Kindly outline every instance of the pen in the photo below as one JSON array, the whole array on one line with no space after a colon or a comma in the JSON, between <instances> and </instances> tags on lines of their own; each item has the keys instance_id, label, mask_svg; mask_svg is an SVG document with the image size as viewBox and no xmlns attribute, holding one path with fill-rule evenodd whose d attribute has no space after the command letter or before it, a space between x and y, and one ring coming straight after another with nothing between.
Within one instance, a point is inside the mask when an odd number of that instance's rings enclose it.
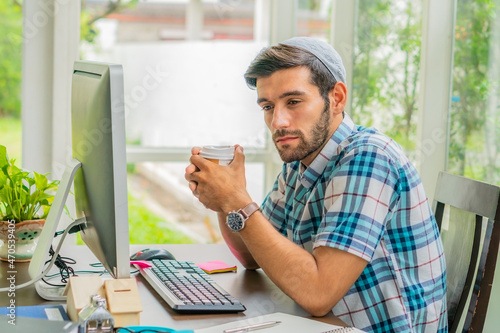
<instances>
[{"instance_id":1,"label":"pen","mask_svg":"<svg viewBox=\"0 0 500 333\"><path fill-rule=\"evenodd\" d=\"M281 323L281 321L268 321L270 322L265 322L257 324L239 327L237 328L227 329L222 332L226 333L235 333L246 332L272 327Z\"/></svg>"}]
</instances>

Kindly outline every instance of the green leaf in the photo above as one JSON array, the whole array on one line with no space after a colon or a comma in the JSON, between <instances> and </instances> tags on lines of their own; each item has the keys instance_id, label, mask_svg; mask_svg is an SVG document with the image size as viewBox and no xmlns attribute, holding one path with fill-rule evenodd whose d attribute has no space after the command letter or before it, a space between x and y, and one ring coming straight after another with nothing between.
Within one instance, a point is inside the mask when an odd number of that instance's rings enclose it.
<instances>
[{"instance_id":1,"label":"green leaf","mask_svg":"<svg viewBox=\"0 0 500 333\"><path fill-rule=\"evenodd\" d=\"M56 183L55 181L50 183L46 186L45 191L49 191L56 192L58 187L59 182L57 181Z\"/></svg>"},{"instance_id":2,"label":"green leaf","mask_svg":"<svg viewBox=\"0 0 500 333\"><path fill-rule=\"evenodd\" d=\"M46 176L38 173L37 172L33 172L34 176L34 183L37 188L41 190L45 190L47 187L48 181Z\"/></svg>"},{"instance_id":3,"label":"green leaf","mask_svg":"<svg viewBox=\"0 0 500 333\"><path fill-rule=\"evenodd\" d=\"M45 193L41 193L40 195L39 193L38 201L43 202L43 204L48 204L50 203L46 200L54 197L54 195L53 194ZM46 202L48 203L45 203Z\"/></svg>"},{"instance_id":4,"label":"green leaf","mask_svg":"<svg viewBox=\"0 0 500 333\"><path fill-rule=\"evenodd\" d=\"M23 182L27 190L29 190L29 188L31 188L34 184L35 186L35 179L31 177L28 177L24 178L25 182Z\"/></svg>"},{"instance_id":5,"label":"green leaf","mask_svg":"<svg viewBox=\"0 0 500 333\"><path fill-rule=\"evenodd\" d=\"M46 219L49 213L51 206L45 205L43 207L43 214L39 217L42 219ZM66 206L65 207L66 209Z\"/></svg>"},{"instance_id":6,"label":"green leaf","mask_svg":"<svg viewBox=\"0 0 500 333\"><path fill-rule=\"evenodd\" d=\"M0 172L0 189L2 189L6 184L8 180L7 176L2 172Z\"/></svg>"},{"instance_id":7,"label":"green leaf","mask_svg":"<svg viewBox=\"0 0 500 333\"><path fill-rule=\"evenodd\" d=\"M3 170L4 166L10 165L9 164L9 159L8 161L7 151L5 146L0 145L0 168L2 168Z\"/></svg>"},{"instance_id":8,"label":"green leaf","mask_svg":"<svg viewBox=\"0 0 500 333\"><path fill-rule=\"evenodd\" d=\"M57 190L59 181L49 181L46 175L21 169L14 164L15 160L8 161L6 150L0 146L0 158L2 167L0 173L0 220L8 220L12 219L18 222L25 220L30 220L40 218L45 218L54 199L54 195ZM39 212L42 216L38 216Z\"/></svg>"}]
</instances>

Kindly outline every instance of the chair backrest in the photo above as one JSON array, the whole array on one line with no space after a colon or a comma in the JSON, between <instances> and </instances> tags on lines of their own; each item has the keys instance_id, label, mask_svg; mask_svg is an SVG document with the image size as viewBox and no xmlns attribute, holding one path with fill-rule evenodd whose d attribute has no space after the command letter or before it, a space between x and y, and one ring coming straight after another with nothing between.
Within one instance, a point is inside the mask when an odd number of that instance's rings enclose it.
<instances>
[{"instance_id":1,"label":"chair backrest","mask_svg":"<svg viewBox=\"0 0 500 333\"><path fill-rule=\"evenodd\" d=\"M481 332L483 328L491 292L500 241L500 187L463 177L441 172L439 175L434 198L434 210L443 243L447 269L447 292L449 332L464 331L470 330Z\"/></svg>"}]
</instances>

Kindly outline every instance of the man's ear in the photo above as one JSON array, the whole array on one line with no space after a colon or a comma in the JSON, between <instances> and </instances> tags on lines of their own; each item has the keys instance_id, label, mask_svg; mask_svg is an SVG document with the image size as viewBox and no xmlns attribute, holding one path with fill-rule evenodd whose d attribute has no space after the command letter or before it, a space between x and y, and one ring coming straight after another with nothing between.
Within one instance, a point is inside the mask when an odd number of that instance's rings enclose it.
<instances>
[{"instance_id":1,"label":"man's ear","mask_svg":"<svg viewBox=\"0 0 500 333\"><path fill-rule=\"evenodd\" d=\"M329 94L330 102L330 107L334 114L338 114L343 112L345 108L345 106L347 102L347 90L346 85L342 82L337 82L333 88L331 90Z\"/></svg>"}]
</instances>

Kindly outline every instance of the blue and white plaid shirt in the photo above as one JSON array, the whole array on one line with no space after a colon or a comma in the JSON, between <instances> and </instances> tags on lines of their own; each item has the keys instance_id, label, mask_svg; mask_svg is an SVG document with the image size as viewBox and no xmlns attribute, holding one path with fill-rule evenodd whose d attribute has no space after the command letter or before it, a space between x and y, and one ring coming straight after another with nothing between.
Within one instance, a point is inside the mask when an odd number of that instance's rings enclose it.
<instances>
[{"instance_id":1,"label":"blue and white plaid shirt","mask_svg":"<svg viewBox=\"0 0 500 333\"><path fill-rule=\"evenodd\" d=\"M310 166L306 169L299 161L285 164L271 191L263 203L262 212L281 233L310 252L316 247L327 246L344 250L368 261L368 265L356 282L332 310L335 315L348 324L369 332L447 332L445 260L437 226L417 171L405 156L399 145L376 130L355 125L346 113L343 122Z\"/></svg>"}]
</instances>

